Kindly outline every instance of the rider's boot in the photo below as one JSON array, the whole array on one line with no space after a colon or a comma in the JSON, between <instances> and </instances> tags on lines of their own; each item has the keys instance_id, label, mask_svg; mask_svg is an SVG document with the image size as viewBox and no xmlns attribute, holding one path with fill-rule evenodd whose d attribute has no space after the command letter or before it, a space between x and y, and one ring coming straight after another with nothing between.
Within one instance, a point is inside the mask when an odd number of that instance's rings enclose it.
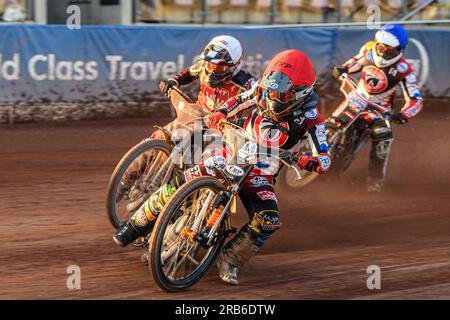
<instances>
[{"instance_id":1,"label":"rider's boot","mask_svg":"<svg viewBox=\"0 0 450 320\"><path fill-rule=\"evenodd\" d=\"M381 192L383 188L384 180L383 178L378 178L368 177L366 181L367 191L373 193L377 193Z\"/></svg>"},{"instance_id":2,"label":"rider's boot","mask_svg":"<svg viewBox=\"0 0 450 320\"><path fill-rule=\"evenodd\" d=\"M149 233L154 225L149 224L143 227L136 226L134 222L130 219L127 223L122 226L115 232L113 236L113 240L120 246L124 247L128 245L139 238L144 236Z\"/></svg>"},{"instance_id":3,"label":"rider's boot","mask_svg":"<svg viewBox=\"0 0 450 320\"><path fill-rule=\"evenodd\" d=\"M113 240L118 244L124 247L139 238L148 234L152 229L156 221L156 219L162 209L176 189L169 183L162 186L147 200L144 203L131 217L128 222L116 231L113 236Z\"/></svg>"},{"instance_id":4,"label":"rider's boot","mask_svg":"<svg viewBox=\"0 0 450 320\"><path fill-rule=\"evenodd\" d=\"M235 286L239 284L238 273L239 268L245 264L258 250L259 248L256 244L257 237L246 229L248 227L243 227L234 238L225 245L217 261L217 266L220 278L224 281Z\"/></svg>"}]
</instances>

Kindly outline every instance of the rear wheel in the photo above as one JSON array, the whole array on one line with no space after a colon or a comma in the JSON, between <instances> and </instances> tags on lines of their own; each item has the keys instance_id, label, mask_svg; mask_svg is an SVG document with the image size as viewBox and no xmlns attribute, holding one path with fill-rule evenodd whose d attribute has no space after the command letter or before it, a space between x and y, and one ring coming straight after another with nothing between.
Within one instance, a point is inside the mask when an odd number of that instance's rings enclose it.
<instances>
[{"instance_id":1,"label":"rear wheel","mask_svg":"<svg viewBox=\"0 0 450 320\"><path fill-rule=\"evenodd\" d=\"M173 173L175 167L170 157L172 148L166 141L151 139L146 139L137 144L125 154L117 165L112 175L108 186L107 199L107 212L109 220L114 227L118 228L125 223L147 198L163 184L169 181Z\"/></svg>"},{"instance_id":2,"label":"rear wheel","mask_svg":"<svg viewBox=\"0 0 450 320\"><path fill-rule=\"evenodd\" d=\"M215 261L225 241L220 235L223 230L223 226L219 228L218 237L209 247L202 246L198 241L196 236L205 228L206 224L214 209L213 204L218 195L224 190L224 186L215 178L207 177L200 177L184 185L175 193L159 215L151 236L148 249L149 267L155 281L162 289L173 292L187 289L200 280L208 271ZM193 221L201 214L202 210L206 210L203 218L196 227Z\"/></svg>"}]
</instances>

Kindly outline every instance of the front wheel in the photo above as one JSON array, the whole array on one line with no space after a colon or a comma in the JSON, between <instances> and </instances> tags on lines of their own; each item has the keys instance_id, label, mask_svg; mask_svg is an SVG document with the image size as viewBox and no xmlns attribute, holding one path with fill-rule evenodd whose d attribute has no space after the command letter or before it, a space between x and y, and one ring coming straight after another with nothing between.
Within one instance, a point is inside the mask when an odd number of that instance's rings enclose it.
<instances>
[{"instance_id":1,"label":"front wheel","mask_svg":"<svg viewBox=\"0 0 450 320\"><path fill-rule=\"evenodd\" d=\"M298 179L298 177L295 171L285 166L281 170L279 174L279 178L278 179L281 186L284 190L291 190L289 191L300 189L305 187L310 184L318 178L319 174L315 172L311 172L306 170L301 170L300 172L302 179Z\"/></svg>"},{"instance_id":2,"label":"front wheel","mask_svg":"<svg viewBox=\"0 0 450 320\"><path fill-rule=\"evenodd\" d=\"M177 190L159 215L151 236L148 249L149 267L155 281L162 289L171 292L184 290L190 287L200 280L208 271L215 261L224 243L224 238L219 236L210 246L204 246L199 243L197 235L202 234L209 218L214 210L213 204L218 196L225 188L217 179L209 177L201 177L187 183ZM223 232L223 223L219 229L219 233Z\"/></svg>"},{"instance_id":3,"label":"front wheel","mask_svg":"<svg viewBox=\"0 0 450 320\"><path fill-rule=\"evenodd\" d=\"M283 189L291 191L303 188L311 183L319 176L317 173L304 170L300 170L301 179L298 179L297 173L293 169L283 166L278 175L278 179L279 183ZM300 145L299 152L298 156L305 155L311 155L312 153L308 140L303 140L302 144Z\"/></svg>"},{"instance_id":4,"label":"front wheel","mask_svg":"<svg viewBox=\"0 0 450 320\"><path fill-rule=\"evenodd\" d=\"M117 229L128 220L134 211L155 191L164 183L170 180L174 169L174 165L170 157L172 148L166 141L151 139L145 139L136 145L125 154L117 165L111 177L108 187L106 204L108 217L112 225Z\"/></svg>"}]
</instances>

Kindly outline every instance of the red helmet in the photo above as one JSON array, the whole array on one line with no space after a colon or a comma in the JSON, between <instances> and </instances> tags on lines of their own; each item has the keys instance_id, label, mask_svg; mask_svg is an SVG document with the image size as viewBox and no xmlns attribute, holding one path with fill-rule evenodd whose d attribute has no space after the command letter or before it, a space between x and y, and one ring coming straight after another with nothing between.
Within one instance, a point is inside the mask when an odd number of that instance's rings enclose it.
<instances>
[{"instance_id":1,"label":"red helmet","mask_svg":"<svg viewBox=\"0 0 450 320\"><path fill-rule=\"evenodd\" d=\"M264 90L262 97L258 104L265 116L278 121L290 117L294 111L303 105L313 91L313 87L316 80L315 72L311 62L305 53L298 50L287 50L277 54L270 62L265 70L259 85Z\"/></svg>"}]
</instances>

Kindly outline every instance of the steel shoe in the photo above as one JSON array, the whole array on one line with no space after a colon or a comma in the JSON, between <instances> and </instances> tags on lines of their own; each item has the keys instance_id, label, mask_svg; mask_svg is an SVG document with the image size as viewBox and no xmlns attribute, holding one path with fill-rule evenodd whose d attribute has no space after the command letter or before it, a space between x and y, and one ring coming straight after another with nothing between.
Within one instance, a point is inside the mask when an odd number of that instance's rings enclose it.
<instances>
[{"instance_id":1,"label":"steel shoe","mask_svg":"<svg viewBox=\"0 0 450 320\"><path fill-rule=\"evenodd\" d=\"M383 187L383 181L382 179L368 178L367 181L366 186L367 184L367 191L370 193L379 193L382 191Z\"/></svg>"},{"instance_id":2,"label":"steel shoe","mask_svg":"<svg viewBox=\"0 0 450 320\"><path fill-rule=\"evenodd\" d=\"M216 265L218 269L219 273L219 277L225 282L232 285L237 285L239 284L238 271L238 267L231 264L224 259L222 253L219 257Z\"/></svg>"}]
</instances>

